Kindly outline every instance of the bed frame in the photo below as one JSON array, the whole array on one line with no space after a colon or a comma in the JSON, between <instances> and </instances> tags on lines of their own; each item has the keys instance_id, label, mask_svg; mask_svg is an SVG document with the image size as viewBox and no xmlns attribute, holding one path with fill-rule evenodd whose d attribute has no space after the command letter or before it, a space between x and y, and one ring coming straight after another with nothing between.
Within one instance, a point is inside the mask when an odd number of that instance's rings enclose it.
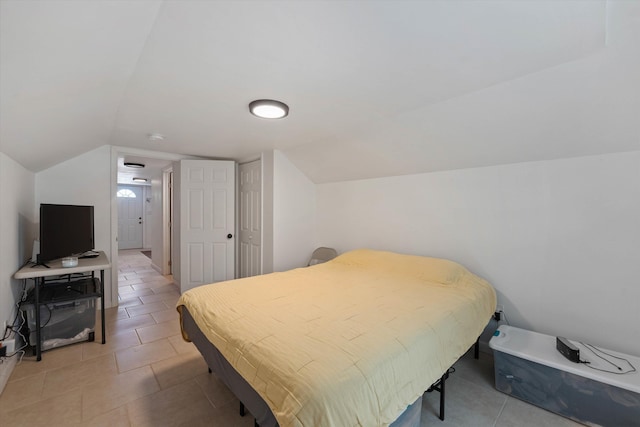
<instances>
[{"instance_id":1,"label":"bed frame","mask_svg":"<svg viewBox=\"0 0 640 427\"><path fill-rule=\"evenodd\" d=\"M219 379L229 388L240 401L240 407L239 412L240 416L244 416L247 408L255 419L253 424L257 427L278 427L277 421L268 405L262 398L251 386L232 366L210 341L206 337L197 325L186 307L182 308L182 325L189 338L193 342L204 358L209 368L209 373L214 372ZM415 426L416 417L419 425L422 397L411 405L407 409L390 427L404 427ZM444 420L445 414L445 380L456 370L449 368L437 381L424 392L436 391L440 393L439 419ZM474 358L479 359L479 339L474 345Z\"/></svg>"}]
</instances>

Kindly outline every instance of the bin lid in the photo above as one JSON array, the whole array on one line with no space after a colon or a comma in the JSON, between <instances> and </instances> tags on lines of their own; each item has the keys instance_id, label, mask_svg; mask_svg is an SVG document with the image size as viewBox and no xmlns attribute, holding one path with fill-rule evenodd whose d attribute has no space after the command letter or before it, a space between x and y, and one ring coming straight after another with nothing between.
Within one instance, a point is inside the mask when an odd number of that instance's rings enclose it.
<instances>
[{"instance_id":1,"label":"bin lid","mask_svg":"<svg viewBox=\"0 0 640 427\"><path fill-rule=\"evenodd\" d=\"M628 355L599 347L597 348L616 358L604 354L600 354L626 371L630 369L629 365L616 357L628 360L637 371L624 374L619 374L599 371L595 369L601 369L609 371L618 371L617 368L595 355L585 344L572 340L568 340L580 350L580 359L589 362L591 367L570 361L556 350L556 337L505 325L501 325L496 331L488 344L495 351L501 352L587 378L635 392L640 394L640 357Z\"/></svg>"}]
</instances>

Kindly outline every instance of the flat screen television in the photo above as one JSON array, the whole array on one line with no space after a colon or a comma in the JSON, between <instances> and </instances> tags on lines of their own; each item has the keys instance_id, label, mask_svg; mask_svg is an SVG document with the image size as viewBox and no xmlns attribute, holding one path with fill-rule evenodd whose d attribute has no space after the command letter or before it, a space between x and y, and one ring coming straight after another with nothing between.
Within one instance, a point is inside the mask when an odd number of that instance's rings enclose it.
<instances>
[{"instance_id":1,"label":"flat screen television","mask_svg":"<svg viewBox=\"0 0 640 427\"><path fill-rule=\"evenodd\" d=\"M77 256L94 249L94 206L50 204L40 204L40 253L37 261L41 263L68 256Z\"/></svg>"}]
</instances>

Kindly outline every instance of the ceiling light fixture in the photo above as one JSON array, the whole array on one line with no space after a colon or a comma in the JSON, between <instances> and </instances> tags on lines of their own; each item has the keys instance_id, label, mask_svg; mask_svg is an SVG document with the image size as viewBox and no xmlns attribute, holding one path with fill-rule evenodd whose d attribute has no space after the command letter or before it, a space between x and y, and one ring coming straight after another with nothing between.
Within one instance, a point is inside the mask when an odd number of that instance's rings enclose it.
<instances>
[{"instance_id":1,"label":"ceiling light fixture","mask_svg":"<svg viewBox=\"0 0 640 427\"><path fill-rule=\"evenodd\" d=\"M283 118L287 116L289 111L289 107L285 104L279 101L264 99L252 101L249 105L249 109L252 114L256 116L261 118L272 119L278 119Z\"/></svg>"},{"instance_id":2,"label":"ceiling light fixture","mask_svg":"<svg viewBox=\"0 0 640 427\"><path fill-rule=\"evenodd\" d=\"M145 164L133 162L124 162L124 166L126 167L133 168L144 168L145 166Z\"/></svg>"},{"instance_id":3,"label":"ceiling light fixture","mask_svg":"<svg viewBox=\"0 0 640 427\"><path fill-rule=\"evenodd\" d=\"M159 133L152 133L148 135L148 137L149 141L156 142L161 141L165 139L165 136Z\"/></svg>"},{"instance_id":4,"label":"ceiling light fixture","mask_svg":"<svg viewBox=\"0 0 640 427\"><path fill-rule=\"evenodd\" d=\"M132 181L135 182L145 182L145 184L148 180L145 178L134 177L133 179L132 177Z\"/></svg>"}]
</instances>

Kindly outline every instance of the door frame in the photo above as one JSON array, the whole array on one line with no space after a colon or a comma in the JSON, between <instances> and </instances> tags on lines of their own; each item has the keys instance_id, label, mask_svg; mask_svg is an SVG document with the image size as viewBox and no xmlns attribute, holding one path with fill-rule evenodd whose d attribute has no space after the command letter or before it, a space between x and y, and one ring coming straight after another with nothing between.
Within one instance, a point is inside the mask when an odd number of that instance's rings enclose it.
<instances>
[{"instance_id":1,"label":"door frame","mask_svg":"<svg viewBox=\"0 0 640 427\"><path fill-rule=\"evenodd\" d=\"M163 234L162 238L163 242L163 259L161 267L163 275L167 275L172 274L172 245L174 240L173 235L173 184L172 182L173 166L164 169L162 177L163 217Z\"/></svg>"},{"instance_id":2,"label":"door frame","mask_svg":"<svg viewBox=\"0 0 640 427\"><path fill-rule=\"evenodd\" d=\"M122 156L133 156L164 160L177 161L183 159L204 159L201 157L183 155L158 151L145 150L119 146L111 146L111 175L110 179L111 197L111 236L109 257L111 262L111 276L110 293L106 292L105 307L118 307L118 244L117 240L118 230L118 209L116 197L117 190L118 158ZM163 223L165 223L164 213L163 209ZM165 242L164 236L162 241ZM164 264L164 259L161 264Z\"/></svg>"}]
</instances>

